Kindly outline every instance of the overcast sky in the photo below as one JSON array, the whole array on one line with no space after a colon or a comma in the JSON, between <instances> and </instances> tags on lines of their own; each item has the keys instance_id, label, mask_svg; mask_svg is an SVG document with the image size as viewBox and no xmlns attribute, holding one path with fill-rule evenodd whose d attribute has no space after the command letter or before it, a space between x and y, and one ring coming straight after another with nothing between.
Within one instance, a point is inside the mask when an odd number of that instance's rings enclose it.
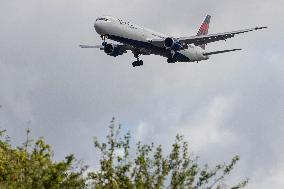
<instances>
[{"instance_id":1,"label":"overcast sky","mask_svg":"<svg viewBox=\"0 0 284 189\"><path fill-rule=\"evenodd\" d=\"M284 18L282 13L284 4L281 0L241 0L237 1L219 0L212 1L184 0L177 1L165 0L148 1L136 0L123 0L119 1L101 0L71 0L0 0L0 106L0 129L6 128L16 145L23 142L26 128L31 128L33 137L43 136L53 146L56 160L62 159L66 154L75 153L76 157L95 167L98 163L98 153L93 147L92 136L104 137L107 133L107 127L112 116L116 116L118 122L122 124L125 130L131 130L135 140L154 141L167 147L173 142L176 133L184 134L190 145L193 152L201 157L199 161L213 164L228 161L237 153L242 157L233 176L233 181L247 176L251 179L248 189L282 189L284 185L284 67L283 42ZM201 22L206 14L212 14L209 33L230 31L258 26L268 26L269 29L241 35L229 40L208 45L208 50L219 50L242 47L242 51L213 56L207 61L197 63L185 63L167 64L166 59L156 56L143 56L144 66L133 69L131 65L134 59L131 53L116 58L110 57L98 50L78 48L78 44L100 44L101 40L94 30L93 26L95 18L105 14L119 17L162 32L178 36L188 36L195 35Z\"/></svg>"}]
</instances>

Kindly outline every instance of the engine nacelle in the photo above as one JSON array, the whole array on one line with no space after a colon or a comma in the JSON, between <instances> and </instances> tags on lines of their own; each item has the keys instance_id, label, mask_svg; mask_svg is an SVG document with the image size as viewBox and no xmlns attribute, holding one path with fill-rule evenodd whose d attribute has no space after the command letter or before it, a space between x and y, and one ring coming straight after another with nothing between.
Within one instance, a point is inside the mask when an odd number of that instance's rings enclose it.
<instances>
[{"instance_id":1,"label":"engine nacelle","mask_svg":"<svg viewBox=\"0 0 284 189\"><path fill-rule=\"evenodd\" d=\"M168 49L170 49L176 51L180 50L182 47L182 46L179 41L176 40L172 38L166 38L164 42L164 46Z\"/></svg>"},{"instance_id":2,"label":"engine nacelle","mask_svg":"<svg viewBox=\"0 0 284 189\"><path fill-rule=\"evenodd\" d=\"M105 44L104 47L104 52L108 55L115 57L119 55L121 55L125 52L124 51L120 49L120 48L113 44Z\"/></svg>"}]
</instances>

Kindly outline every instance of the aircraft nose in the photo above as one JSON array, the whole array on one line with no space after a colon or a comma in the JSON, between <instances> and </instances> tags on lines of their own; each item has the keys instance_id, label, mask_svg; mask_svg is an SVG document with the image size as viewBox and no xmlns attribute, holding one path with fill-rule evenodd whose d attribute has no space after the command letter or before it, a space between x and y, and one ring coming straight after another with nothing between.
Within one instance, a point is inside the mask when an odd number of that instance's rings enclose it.
<instances>
[{"instance_id":1,"label":"aircraft nose","mask_svg":"<svg viewBox=\"0 0 284 189\"><path fill-rule=\"evenodd\" d=\"M107 34L106 32L108 31L109 25L106 21L97 19L94 24L94 27L97 33L101 35L103 35Z\"/></svg>"},{"instance_id":2,"label":"aircraft nose","mask_svg":"<svg viewBox=\"0 0 284 189\"><path fill-rule=\"evenodd\" d=\"M95 21L94 27L96 31L98 34L102 34L102 23L99 21Z\"/></svg>"},{"instance_id":3,"label":"aircraft nose","mask_svg":"<svg viewBox=\"0 0 284 189\"><path fill-rule=\"evenodd\" d=\"M94 27L97 33L99 33L99 30L100 26L98 25L100 25L97 20L96 22L95 20Z\"/></svg>"}]
</instances>

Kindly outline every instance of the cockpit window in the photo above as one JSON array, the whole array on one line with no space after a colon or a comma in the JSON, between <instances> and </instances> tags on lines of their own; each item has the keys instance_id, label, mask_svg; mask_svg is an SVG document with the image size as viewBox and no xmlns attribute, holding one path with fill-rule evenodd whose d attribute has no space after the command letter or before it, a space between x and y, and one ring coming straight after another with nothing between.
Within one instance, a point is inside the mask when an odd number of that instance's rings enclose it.
<instances>
[{"instance_id":1,"label":"cockpit window","mask_svg":"<svg viewBox=\"0 0 284 189\"><path fill-rule=\"evenodd\" d=\"M97 18L96 21L101 21L99 20L104 21L108 21L108 19L106 18Z\"/></svg>"}]
</instances>

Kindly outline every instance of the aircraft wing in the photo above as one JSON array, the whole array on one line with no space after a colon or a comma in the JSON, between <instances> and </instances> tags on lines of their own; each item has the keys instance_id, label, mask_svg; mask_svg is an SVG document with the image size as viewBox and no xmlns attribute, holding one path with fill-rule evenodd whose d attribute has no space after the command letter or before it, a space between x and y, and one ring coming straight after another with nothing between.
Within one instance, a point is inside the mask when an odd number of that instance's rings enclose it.
<instances>
[{"instance_id":1,"label":"aircraft wing","mask_svg":"<svg viewBox=\"0 0 284 189\"><path fill-rule=\"evenodd\" d=\"M189 37L185 37L177 38L180 42L188 44L193 44L197 46L214 42L222 40L226 40L226 39L234 37L235 35L249 32L253 31L268 28L266 27L256 27L254 28L241 30L230 32L221 33L206 35L195 36Z\"/></svg>"},{"instance_id":2,"label":"aircraft wing","mask_svg":"<svg viewBox=\"0 0 284 189\"><path fill-rule=\"evenodd\" d=\"M224 53L236 51L243 50L241 49L230 49L232 50L228 50L216 51L203 53L204 57L205 56L216 54Z\"/></svg>"},{"instance_id":3,"label":"aircraft wing","mask_svg":"<svg viewBox=\"0 0 284 189\"><path fill-rule=\"evenodd\" d=\"M132 50L134 49L130 46L125 44L111 44L113 45L119 48L119 49L127 51L128 50ZM104 46L102 45L93 45L95 46L89 45L79 45L79 47L84 48L100 48L98 49L103 50L104 48Z\"/></svg>"},{"instance_id":4,"label":"aircraft wing","mask_svg":"<svg viewBox=\"0 0 284 189\"><path fill-rule=\"evenodd\" d=\"M99 45L92 46L88 45L79 45L79 47L84 48L98 48L103 49L104 47L105 46Z\"/></svg>"},{"instance_id":5,"label":"aircraft wing","mask_svg":"<svg viewBox=\"0 0 284 189\"><path fill-rule=\"evenodd\" d=\"M253 31L268 28L266 27L257 27L253 28L229 32L213 34L205 35L194 36L188 37L186 37L174 38L183 44L195 44L193 45L199 46L205 44L222 40L226 40L226 39L234 37L235 35L249 32ZM162 47L164 44L164 40L166 40L162 38L160 39L153 39L149 40L149 42L156 46Z\"/></svg>"}]
</instances>

